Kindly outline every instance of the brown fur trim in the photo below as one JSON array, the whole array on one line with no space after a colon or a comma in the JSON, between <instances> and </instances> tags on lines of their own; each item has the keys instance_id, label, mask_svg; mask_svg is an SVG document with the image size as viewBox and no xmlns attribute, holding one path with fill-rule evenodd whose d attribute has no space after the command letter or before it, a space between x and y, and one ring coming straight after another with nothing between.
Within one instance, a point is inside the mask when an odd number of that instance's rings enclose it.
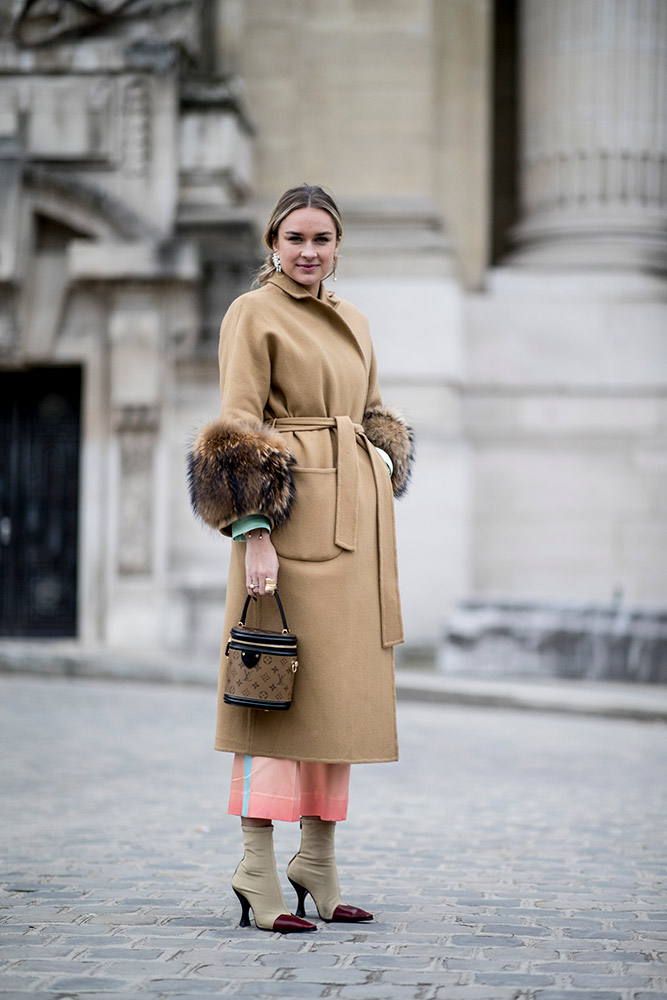
<instances>
[{"instance_id":1,"label":"brown fur trim","mask_svg":"<svg viewBox=\"0 0 667 1000\"><path fill-rule=\"evenodd\" d=\"M366 435L373 445L387 452L393 462L392 486L395 498L403 496L407 490L411 476L415 453L414 434L399 411L389 407L375 407L365 412L362 424Z\"/></svg>"},{"instance_id":2,"label":"brown fur trim","mask_svg":"<svg viewBox=\"0 0 667 1000\"><path fill-rule=\"evenodd\" d=\"M197 436L188 457L188 476L191 504L196 515L207 524L218 530L249 514L263 514L276 526L288 519L294 496L294 484L291 466L296 462L287 449L280 434L259 423L217 419L204 426Z\"/></svg>"}]
</instances>

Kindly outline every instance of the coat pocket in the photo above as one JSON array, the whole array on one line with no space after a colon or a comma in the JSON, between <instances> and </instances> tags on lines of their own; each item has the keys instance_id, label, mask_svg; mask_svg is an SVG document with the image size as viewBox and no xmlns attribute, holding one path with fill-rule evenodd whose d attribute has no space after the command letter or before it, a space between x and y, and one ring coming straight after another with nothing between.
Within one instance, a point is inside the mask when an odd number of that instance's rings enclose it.
<instances>
[{"instance_id":1,"label":"coat pocket","mask_svg":"<svg viewBox=\"0 0 667 1000\"><path fill-rule=\"evenodd\" d=\"M271 537L279 557L307 561L326 561L335 558L343 551L335 544L336 495L337 485L336 469L302 468L296 467L293 471L295 486L295 496L289 519L273 531Z\"/></svg>"}]
</instances>

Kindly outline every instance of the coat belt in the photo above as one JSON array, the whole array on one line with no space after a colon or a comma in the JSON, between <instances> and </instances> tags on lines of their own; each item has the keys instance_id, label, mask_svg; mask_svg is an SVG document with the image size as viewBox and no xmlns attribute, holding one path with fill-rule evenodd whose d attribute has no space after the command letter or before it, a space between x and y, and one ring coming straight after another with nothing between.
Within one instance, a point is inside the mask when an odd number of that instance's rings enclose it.
<instances>
[{"instance_id":1,"label":"coat belt","mask_svg":"<svg viewBox=\"0 0 667 1000\"><path fill-rule=\"evenodd\" d=\"M291 417L274 419L271 424L277 431L294 432L325 430L335 430L337 437L337 488L336 493L335 544L343 550L355 551L357 546L359 499L359 462L357 448L357 437L368 452L374 477L377 501L377 531L380 604L383 647L393 646L403 641L403 635L398 584L398 574L393 501L385 463L366 436L362 425L353 423L349 416L331 417Z\"/></svg>"}]
</instances>

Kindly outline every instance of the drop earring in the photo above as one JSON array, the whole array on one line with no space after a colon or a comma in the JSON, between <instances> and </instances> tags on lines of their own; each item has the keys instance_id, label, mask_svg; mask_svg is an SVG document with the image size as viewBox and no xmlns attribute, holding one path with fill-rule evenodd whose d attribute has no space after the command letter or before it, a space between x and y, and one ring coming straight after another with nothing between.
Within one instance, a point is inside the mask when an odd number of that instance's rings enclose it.
<instances>
[{"instance_id":1,"label":"drop earring","mask_svg":"<svg viewBox=\"0 0 667 1000\"><path fill-rule=\"evenodd\" d=\"M338 254L335 254L333 260L333 265L332 278L335 283L337 281L337 277L336 272L338 261Z\"/></svg>"},{"instance_id":2,"label":"drop earring","mask_svg":"<svg viewBox=\"0 0 667 1000\"><path fill-rule=\"evenodd\" d=\"M272 255L272 259L273 265L277 273L281 273L282 271L281 263L279 253L275 250Z\"/></svg>"}]
</instances>

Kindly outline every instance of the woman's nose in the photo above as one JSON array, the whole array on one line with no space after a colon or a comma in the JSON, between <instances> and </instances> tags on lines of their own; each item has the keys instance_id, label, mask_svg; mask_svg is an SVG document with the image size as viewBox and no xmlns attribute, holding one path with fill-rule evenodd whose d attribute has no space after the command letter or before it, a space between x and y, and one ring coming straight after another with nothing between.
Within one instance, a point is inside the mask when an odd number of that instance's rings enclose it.
<instances>
[{"instance_id":1,"label":"woman's nose","mask_svg":"<svg viewBox=\"0 0 667 1000\"><path fill-rule=\"evenodd\" d=\"M311 244L304 244L302 251L302 256L308 257L312 257L316 255L316 248Z\"/></svg>"}]
</instances>

